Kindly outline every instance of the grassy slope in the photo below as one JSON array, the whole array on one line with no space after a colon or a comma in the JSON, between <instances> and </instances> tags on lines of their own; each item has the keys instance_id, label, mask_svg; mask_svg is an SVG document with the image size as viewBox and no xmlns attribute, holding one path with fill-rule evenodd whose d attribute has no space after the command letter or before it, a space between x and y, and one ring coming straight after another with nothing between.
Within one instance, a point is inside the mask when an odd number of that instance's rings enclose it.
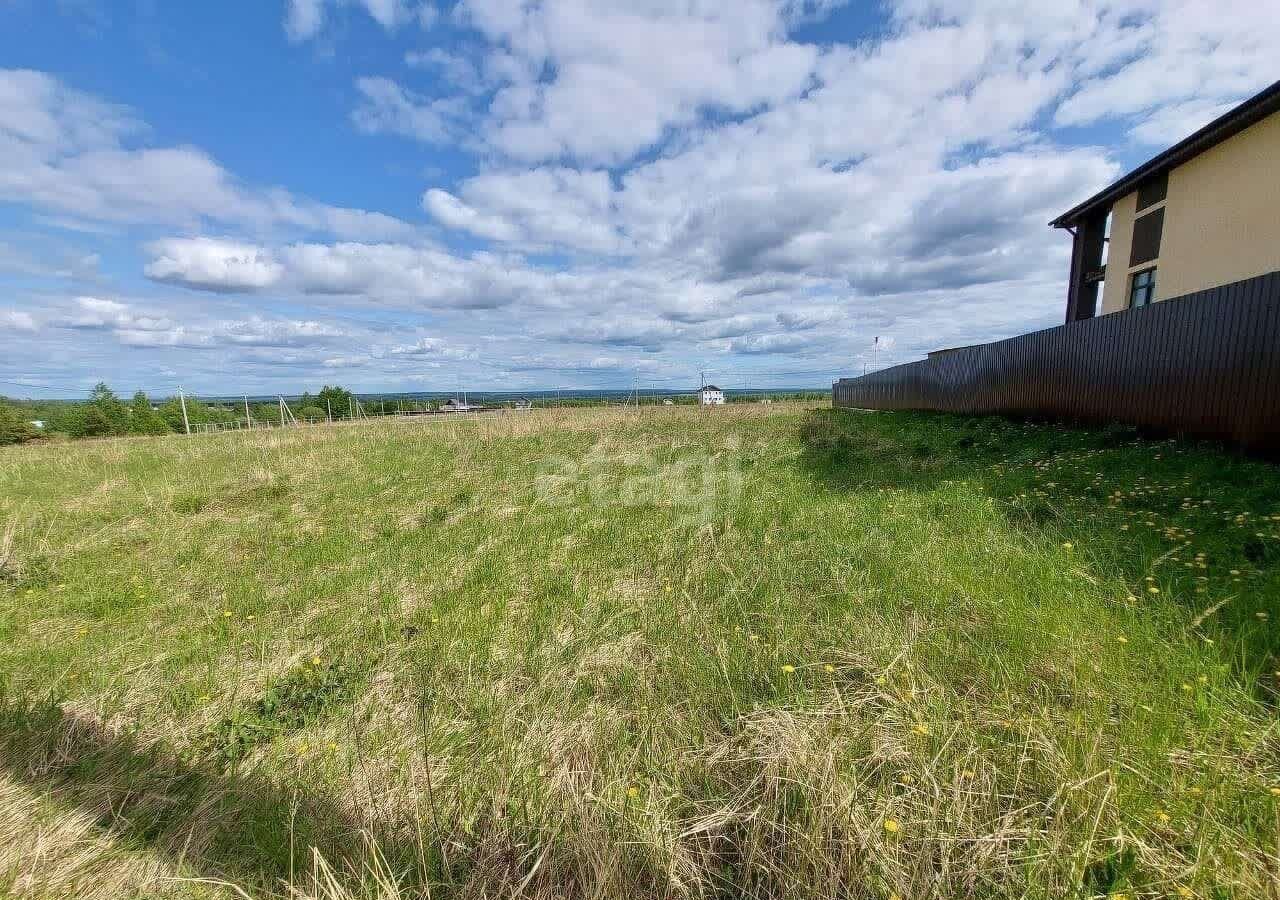
<instances>
[{"instance_id":1,"label":"grassy slope","mask_svg":"<svg viewBox=\"0 0 1280 900\"><path fill-rule=\"evenodd\" d=\"M1275 888L1277 749L1272 709L1280 574L1280 472L1194 446L994 421L774 407L555 411L485 420L423 422L9 448L0 457L0 558L11 545L0 603L0 890L35 896L233 896L227 880L258 896L293 888L317 896L416 894L654 896L1256 896Z\"/></svg>"}]
</instances>

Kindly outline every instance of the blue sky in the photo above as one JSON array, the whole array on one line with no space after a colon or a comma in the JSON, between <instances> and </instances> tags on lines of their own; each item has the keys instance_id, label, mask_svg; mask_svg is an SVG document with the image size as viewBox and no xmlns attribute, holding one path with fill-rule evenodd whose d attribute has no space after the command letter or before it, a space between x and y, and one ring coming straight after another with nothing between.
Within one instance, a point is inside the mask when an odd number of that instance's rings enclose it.
<instances>
[{"instance_id":1,"label":"blue sky","mask_svg":"<svg viewBox=\"0 0 1280 900\"><path fill-rule=\"evenodd\" d=\"M852 4L831 0L300 0L179 4L147 0L0 0L0 375L0 392L16 396L75 396L103 378L122 391L291 392L337 382L363 391L572 387L692 387L703 369L722 386L819 385L869 364L873 337L881 336L880 364L909 360L937 347L993 339L1056 323L1062 315L1069 240L1046 221L1273 79L1280 26L1262 3L1189 0L913 0Z\"/></svg>"}]
</instances>

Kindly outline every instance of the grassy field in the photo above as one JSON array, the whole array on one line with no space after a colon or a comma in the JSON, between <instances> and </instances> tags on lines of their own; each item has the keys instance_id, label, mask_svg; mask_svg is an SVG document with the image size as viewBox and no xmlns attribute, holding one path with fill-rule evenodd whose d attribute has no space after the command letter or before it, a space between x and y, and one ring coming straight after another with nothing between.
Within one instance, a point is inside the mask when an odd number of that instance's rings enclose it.
<instances>
[{"instance_id":1,"label":"grassy field","mask_svg":"<svg viewBox=\"0 0 1280 900\"><path fill-rule=\"evenodd\" d=\"M1280 891L1280 744L1276 729L1280 600L1280 470L1205 447L1141 440L1127 430L1079 431L985 419L834 411L777 403L716 409L562 410L492 417L26 446L0 450L0 894L24 897L589 897L593 898L1264 897Z\"/></svg>"}]
</instances>

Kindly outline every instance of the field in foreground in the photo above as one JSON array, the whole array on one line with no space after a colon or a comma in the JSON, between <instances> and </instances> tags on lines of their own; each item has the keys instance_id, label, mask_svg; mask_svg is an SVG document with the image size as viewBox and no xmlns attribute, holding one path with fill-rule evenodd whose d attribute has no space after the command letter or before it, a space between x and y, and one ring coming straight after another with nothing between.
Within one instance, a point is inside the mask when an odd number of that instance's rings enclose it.
<instances>
[{"instance_id":1,"label":"field in foreground","mask_svg":"<svg viewBox=\"0 0 1280 900\"><path fill-rule=\"evenodd\" d=\"M821 410L778 404L717 409L575 410L457 420L35 446L0 450L0 894L27 897L949 897L1258 897L1276 893L1280 755L1275 716L1280 578L1280 470L1202 447L993 420Z\"/></svg>"}]
</instances>

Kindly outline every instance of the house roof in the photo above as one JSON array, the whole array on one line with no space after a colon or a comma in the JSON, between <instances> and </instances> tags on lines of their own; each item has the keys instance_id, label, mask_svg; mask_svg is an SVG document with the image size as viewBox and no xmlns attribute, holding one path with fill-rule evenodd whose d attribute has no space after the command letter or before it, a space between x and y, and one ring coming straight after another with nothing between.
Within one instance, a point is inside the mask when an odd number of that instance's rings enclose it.
<instances>
[{"instance_id":1,"label":"house roof","mask_svg":"<svg viewBox=\"0 0 1280 900\"><path fill-rule=\"evenodd\" d=\"M705 385L699 390L704 391L720 391L721 389L714 385Z\"/></svg>"},{"instance_id":2,"label":"house roof","mask_svg":"<svg viewBox=\"0 0 1280 900\"><path fill-rule=\"evenodd\" d=\"M1150 160L1136 168L1087 200L1057 217L1049 225L1059 228L1073 226L1086 216L1103 208L1108 208L1118 199L1136 189L1143 180L1163 174L1230 138L1280 109L1280 80L1279 80Z\"/></svg>"}]
</instances>

